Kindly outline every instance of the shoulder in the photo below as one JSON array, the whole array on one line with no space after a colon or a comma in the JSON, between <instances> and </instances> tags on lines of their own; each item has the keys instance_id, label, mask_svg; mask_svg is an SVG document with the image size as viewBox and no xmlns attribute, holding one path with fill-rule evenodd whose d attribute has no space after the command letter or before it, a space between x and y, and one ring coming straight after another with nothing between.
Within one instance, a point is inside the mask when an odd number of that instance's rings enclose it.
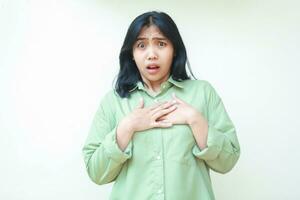
<instances>
[{"instance_id":1,"label":"shoulder","mask_svg":"<svg viewBox=\"0 0 300 200\"><path fill-rule=\"evenodd\" d=\"M106 92L104 94L101 99L101 104L113 104L117 102L121 97L119 95L114 89L111 89Z\"/></svg>"},{"instance_id":2,"label":"shoulder","mask_svg":"<svg viewBox=\"0 0 300 200\"><path fill-rule=\"evenodd\" d=\"M114 89L110 89L104 93L100 99L100 102L98 110L101 110L105 115L109 116L113 116L115 112L115 108L118 103L118 100L119 96L115 90Z\"/></svg>"},{"instance_id":3,"label":"shoulder","mask_svg":"<svg viewBox=\"0 0 300 200\"><path fill-rule=\"evenodd\" d=\"M206 99L206 102L217 101L221 100L220 99L220 97L214 86L207 80L202 79L198 79L196 80L185 80L184 83L184 88L188 88L188 90L198 93L200 93L204 94L204 98Z\"/></svg>"},{"instance_id":4,"label":"shoulder","mask_svg":"<svg viewBox=\"0 0 300 200\"><path fill-rule=\"evenodd\" d=\"M184 87L189 88L196 88L209 93L210 92L211 92L215 91L214 87L212 85L209 81L202 79L192 80L191 79L183 81L183 83Z\"/></svg>"}]
</instances>

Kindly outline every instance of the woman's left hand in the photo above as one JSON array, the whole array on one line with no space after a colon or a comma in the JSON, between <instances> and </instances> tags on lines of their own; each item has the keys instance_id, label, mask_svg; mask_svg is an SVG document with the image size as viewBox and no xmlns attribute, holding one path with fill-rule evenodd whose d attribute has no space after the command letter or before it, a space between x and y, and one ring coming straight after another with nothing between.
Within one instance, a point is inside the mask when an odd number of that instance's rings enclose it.
<instances>
[{"instance_id":1,"label":"woman's left hand","mask_svg":"<svg viewBox=\"0 0 300 200\"><path fill-rule=\"evenodd\" d=\"M173 98L177 103L177 108L171 112L159 118L158 120L162 120L166 119L170 121L173 124L188 124L191 128L195 139L197 144L200 149L204 149L207 147L208 127L208 122L202 114L202 113L198 111L193 107L187 103L175 96L174 92L173 94Z\"/></svg>"},{"instance_id":2,"label":"woman's left hand","mask_svg":"<svg viewBox=\"0 0 300 200\"><path fill-rule=\"evenodd\" d=\"M171 123L176 124L186 124L191 125L196 122L200 120L202 121L202 120L206 121L206 120L199 111L198 111L193 107L187 103L180 99L173 93L173 99L171 99L176 101L177 110L176 108L173 112L168 113L168 114L163 116L158 119L158 121L166 119L170 121Z\"/></svg>"}]
</instances>

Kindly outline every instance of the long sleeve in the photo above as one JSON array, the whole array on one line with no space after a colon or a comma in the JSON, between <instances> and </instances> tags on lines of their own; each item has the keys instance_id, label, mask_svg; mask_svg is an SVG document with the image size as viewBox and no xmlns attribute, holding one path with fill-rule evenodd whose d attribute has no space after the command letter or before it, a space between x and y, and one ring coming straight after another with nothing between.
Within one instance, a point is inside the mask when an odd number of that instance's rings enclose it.
<instances>
[{"instance_id":1,"label":"long sleeve","mask_svg":"<svg viewBox=\"0 0 300 200\"><path fill-rule=\"evenodd\" d=\"M207 119L208 117L208 132L207 147L201 150L196 144L193 148L193 153L198 159L203 159L210 168L215 171L221 173L225 173L231 170L234 166L239 158L240 154L240 147L236 133L236 130L224 107L223 103L221 99L211 84L207 82L206 92L207 96L206 98L208 110Z\"/></svg>"},{"instance_id":2,"label":"long sleeve","mask_svg":"<svg viewBox=\"0 0 300 200\"><path fill-rule=\"evenodd\" d=\"M108 95L103 99L95 115L86 140L82 150L87 172L92 181L99 185L111 182L115 180L119 173L124 163L127 159L131 158L132 154L132 145L131 141L123 153L116 142L116 133L117 123L115 123L114 114L112 110L112 101L107 98Z\"/></svg>"}]
</instances>

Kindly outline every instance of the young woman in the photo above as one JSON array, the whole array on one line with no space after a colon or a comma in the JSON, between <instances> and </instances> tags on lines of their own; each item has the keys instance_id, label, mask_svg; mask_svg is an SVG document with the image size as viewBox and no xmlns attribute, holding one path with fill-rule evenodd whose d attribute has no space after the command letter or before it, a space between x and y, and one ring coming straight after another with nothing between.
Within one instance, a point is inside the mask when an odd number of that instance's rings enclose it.
<instances>
[{"instance_id":1,"label":"young woman","mask_svg":"<svg viewBox=\"0 0 300 200\"><path fill-rule=\"evenodd\" d=\"M210 200L215 199L212 188L209 171L211 170L221 173L226 173L234 167L240 155L240 148L234 125L230 119L218 94L209 82L204 80L191 80L185 69L187 58L185 47L176 25L166 13L153 11L145 13L137 17L130 25L120 53L120 69L115 88L108 91L102 99L93 121L92 125L83 149L83 153L87 171L92 181L100 185L115 181L110 197L113 200L142 200L155 199L178 200Z\"/></svg>"}]
</instances>

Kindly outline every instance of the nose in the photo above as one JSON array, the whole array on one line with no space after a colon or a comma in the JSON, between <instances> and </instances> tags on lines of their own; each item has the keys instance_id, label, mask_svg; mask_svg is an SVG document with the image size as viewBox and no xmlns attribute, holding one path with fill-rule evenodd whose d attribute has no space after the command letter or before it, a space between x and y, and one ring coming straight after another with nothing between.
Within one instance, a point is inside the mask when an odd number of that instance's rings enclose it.
<instances>
[{"instance_id":1,"label":"nose","mask_svg":"<svg viewBox=\"0 0 300 200\"><path fill-rule=\"evenodd\" d=\"M154 48L153 47L149 47L148 49L147 60L152 60L157 59L157 54Z\"/></svg>"}]
</instances>

